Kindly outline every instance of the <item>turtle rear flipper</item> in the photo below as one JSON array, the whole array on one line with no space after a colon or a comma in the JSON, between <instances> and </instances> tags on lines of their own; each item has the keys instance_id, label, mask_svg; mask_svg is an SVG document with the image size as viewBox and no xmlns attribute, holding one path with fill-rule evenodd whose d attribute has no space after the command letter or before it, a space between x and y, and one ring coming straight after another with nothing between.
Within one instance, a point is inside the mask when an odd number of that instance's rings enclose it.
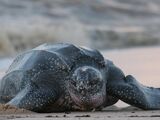
<instances>
[{"instance_id":1,"label":"turtle rear flipper","mask_svg":"<svg viewBox=\"0 0 160 120\"><path fill-rule=\"evenodd\" d=\"M38 112L49 112L53 110L49 107L51 107L50 105L54 103L58 98L58 94L54 89L46 88L48 87L44 88L36 88L36 87L32 85L33 86L27 86L20 92L10 101L6 104L12 105L17 107L22 108L33 111Z\"/></svg>"},{"instance_id":2,"label":"turtle rear flipper","mask_svg":"<svg viewBox=\"0 0 160 120\"><path fill-rule=\"evenodd\" d=\"M122 71L118 68L113 65L113 66L110 67L109 73L110 75L109 80L107 86L107 92L108 94L118 98L123 101L129 104L145 110L156 110L160 109L160 90L159 88L147 87L139 83L135 78L130 75L129 75L125 77Z\"/></svg>"}]
</instances>

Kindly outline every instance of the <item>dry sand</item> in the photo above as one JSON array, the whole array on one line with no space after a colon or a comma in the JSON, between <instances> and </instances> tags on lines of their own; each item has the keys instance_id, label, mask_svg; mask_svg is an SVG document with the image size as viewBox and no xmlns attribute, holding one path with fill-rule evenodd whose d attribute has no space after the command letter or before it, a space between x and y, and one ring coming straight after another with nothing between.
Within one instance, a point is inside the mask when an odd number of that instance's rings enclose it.
<instances>
[{"instance_id":1,"label":"dry sand","mask_svg":"<svg viewBox=\"0 0 160 120\"><path fill-rule=\"evenodd\" d=\"M128 105L120 101L116 105L116 106L109 107L102 111L98 112L81 112L61 113L37 114L23 109L18 109L14 107L10 106L0 105L0 120L10 119L19 120L50 120L55 119L64 120L68 119L69 120L97 120L97 119L101 120L105 119L106 120L110 119L123 120L134 120L139 119L144 120L159 120L160 118L160 111L145 111L132 107L131 106L127 107ZM131 49L106 51L102 51L105 57L111 60L124 71L125 74L132 74L139 81L145 85L157 87L160 87L160 78L159 80L160 74L160 57L159 55L160 51L160 47L150 47L148 48L137 48ZM3 72L2 70L0 75L4 74L4 70Z\"/></svg>"}]
</instances>

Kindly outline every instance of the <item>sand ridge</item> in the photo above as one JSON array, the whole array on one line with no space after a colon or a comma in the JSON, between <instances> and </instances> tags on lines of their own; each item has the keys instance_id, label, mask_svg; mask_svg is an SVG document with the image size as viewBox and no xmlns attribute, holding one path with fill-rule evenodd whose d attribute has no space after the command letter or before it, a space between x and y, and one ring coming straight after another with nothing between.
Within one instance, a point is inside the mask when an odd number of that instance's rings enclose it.
<instances>
[{"instance_id":1,"label":"sand ridge","mask_svg":"<svg viewBox=\"0 0 160 120\"><path fill-rule=\"evenodd\" d=\"M20 114L24 113L22 114L26 113L24 114L29 113L33 113L33 112L23 109L17 108L17 107L5 104L0 104L0 115L3 114Z\"/></svg>"}]
</instances>

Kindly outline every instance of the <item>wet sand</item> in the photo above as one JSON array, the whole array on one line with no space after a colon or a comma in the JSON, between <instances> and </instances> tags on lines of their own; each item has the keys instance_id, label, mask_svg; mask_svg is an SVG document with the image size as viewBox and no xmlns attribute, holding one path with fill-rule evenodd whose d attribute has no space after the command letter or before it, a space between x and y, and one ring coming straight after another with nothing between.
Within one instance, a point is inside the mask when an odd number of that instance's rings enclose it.
<instances>
[{"instance_id":1,"label":"wet sand","mask_svg":"<svg viewBox=\"0 0 160 120\"><path fill-rule=\"evenodd\" d=\"M116 106L109 107L102 111L98 112L81 112L61 113L37 114L26 110L14 108L15 107L10 107L6 108L6 106L2 105L0 105L0 120L10 119L21 120L37 120L35 119L44 120L50 120L54 119L65 120L65 119L72 120L80 120L78 119L84 120L82 119L89 120L95 120L99 119L101 120L105 119L106 120L110 119L125 120L134 120L139 119L144 120L150 120L155 119L153 120L159 119L160 115L160 111L144 111L130 106L120 101L116 104ZM160 54L160 47L150 47L146 48L142 48L126 49L122 50L102 51L102 52L105 57L113 61L118 66L123 70L126 75L131 74L139 81L145 85L149 86L160 87L160 57L159 52ZM0 69L1 74L0 75L2 76L6 67ZM8 66L7 62L5 66Z\"/></svg>"}]
</instances>

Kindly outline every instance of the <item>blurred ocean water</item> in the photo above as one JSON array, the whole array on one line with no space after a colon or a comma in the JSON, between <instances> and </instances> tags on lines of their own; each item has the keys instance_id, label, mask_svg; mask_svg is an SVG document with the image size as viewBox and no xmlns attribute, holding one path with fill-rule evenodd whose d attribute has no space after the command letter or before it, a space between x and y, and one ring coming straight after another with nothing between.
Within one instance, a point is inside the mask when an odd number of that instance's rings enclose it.
<instances>
[{"instance_id":1,"label":"blurred ocean water","mask_svg":"<svg viewBox=\"0 0 160 120\"><path fill-rule=\"evenodd\" d=\"M9 67L13 60L13 58L0 58L0 81L1 79L5 74L6 71Z\"/></svg>"},{"instance_id":2,"label":"blurred ocean water","mask_svg":"<svg viewBox=\"0 0 160 120\"><path fill-rule=\"evenodd\" d=\"M4 58L0 59L0 72L2 72L6 71L12 62L14 60L11 58Z\"/></svg>"},{"instance_id":3,"label":"blurred ocean water","mask_svg":"<svg viewBox=\"0 0 160 120\"><path fill-rule=\"evenodd\" d=\"M60 42L67 42L90 47L98 49L104 49L121 48L134 46L155 45L160 43L160 0L0 0L0 56L8 56L17 54L17 53L34 47L40 44L47 42L51 42L55 43Z\"/></svg>"}]
</instances>

